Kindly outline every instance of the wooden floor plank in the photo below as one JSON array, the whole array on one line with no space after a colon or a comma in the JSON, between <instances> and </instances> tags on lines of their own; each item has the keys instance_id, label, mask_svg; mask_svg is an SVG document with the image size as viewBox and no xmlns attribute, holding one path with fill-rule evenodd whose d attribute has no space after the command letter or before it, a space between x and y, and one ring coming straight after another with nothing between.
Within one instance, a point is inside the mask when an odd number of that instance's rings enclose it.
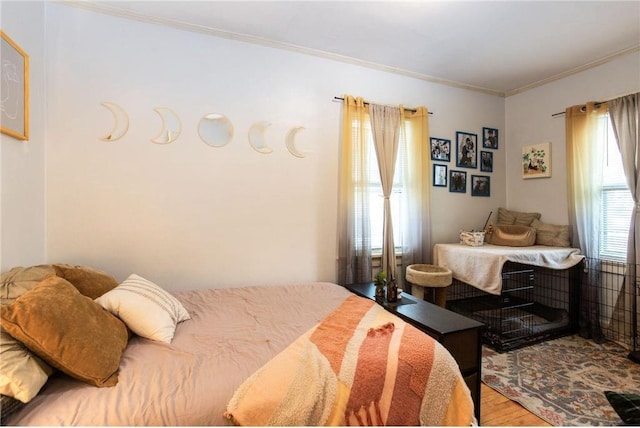
<instances>
[{"instance_id":1,"label":"wooden floor plank","mask_svg":"<svg viewBox=\"0 0 640 428\"><path fill-rule=\"evenodd\" d=\"M518 403L511 400L484 384L481 384L481 408L480 425L485 426L553 426L527 410Z\"/></svg>"}]
</instances>

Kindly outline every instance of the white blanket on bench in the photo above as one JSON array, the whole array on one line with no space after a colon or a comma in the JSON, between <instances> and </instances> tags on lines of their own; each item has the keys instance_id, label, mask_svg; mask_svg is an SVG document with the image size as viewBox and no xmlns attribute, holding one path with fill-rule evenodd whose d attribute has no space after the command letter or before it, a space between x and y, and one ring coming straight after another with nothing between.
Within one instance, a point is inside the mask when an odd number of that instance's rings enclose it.
<instances>
[{"instance_id":1,"label":"white blanket on bench","mask_svg":"<svg viewBox=\"0 0 640 428\"><path fill-rule=\"evenodd\" d=\"M559 270L567 269L581 262L584 258L579 249L572 248L537 245L526 247L519 247L501 246L486 244L476 247L459 244L438 244L434 245L433 259L434 263L440 266L446 267L452 271L453 278L473 286L490 294L500 295L502 290L502 280L501 273L505 262L509 261Z\"/></svg>"}]
</instances>

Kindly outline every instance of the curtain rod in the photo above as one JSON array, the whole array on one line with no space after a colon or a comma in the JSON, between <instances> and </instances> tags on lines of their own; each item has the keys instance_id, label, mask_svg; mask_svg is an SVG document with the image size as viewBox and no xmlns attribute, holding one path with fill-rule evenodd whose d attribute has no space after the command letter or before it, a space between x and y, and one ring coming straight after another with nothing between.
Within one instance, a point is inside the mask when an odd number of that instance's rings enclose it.
<instances>
[{"instance_id":1,"label":"curtain rod","mask_svg":"<svg viewBox=\"0 0 640 428\"><path fill-rule=\"evenodd\" d=\"M612 100L614 100L618 98L626 97L627 95L631 95L637 92L630 92L630 93L611 98L606 101L597 101L593 103L596 107L600 107L603 104L605 104ZM567 114L567 112L565 111L560 111L562 112L555 113L551 115L551 117L562 116L563 114ZM586 107L586 105L584 105L581 110L583 112Z\"/></svg>"},{"instance_id":2,"label":"curtain rod","mask_svg":"<svg viewBox=\"0 0 640 428\"><path fill-rule=\"evenodd\" d=\"M596 108L603 104L607 103L609 101L602 101L600 102L594 102L594 105ZM566 113L566 111L562 111L564 112L560 112L552 114L551 116L554 117L561 115L565 115ZM585 105L581 107L581 112L584 112L586 108L586 105Z\"/></svg>"},{"instance_id":3,"label":"curtain rod","mask_svg":"<svg viewBox=\"0 0 640 428\"><path fill-rule=\"evenodd\" d=\"M342 97L335 96L334 98L334 102L336 100L344 101L344 98ZM415 112L418 110L410 108L405 108L405 110L416 113ZM428 114L431 115L434 113L428 110ZM367 105L369 104L371 104L370 103L366 101L363 103Z\"/></svg>"}]
</instances>

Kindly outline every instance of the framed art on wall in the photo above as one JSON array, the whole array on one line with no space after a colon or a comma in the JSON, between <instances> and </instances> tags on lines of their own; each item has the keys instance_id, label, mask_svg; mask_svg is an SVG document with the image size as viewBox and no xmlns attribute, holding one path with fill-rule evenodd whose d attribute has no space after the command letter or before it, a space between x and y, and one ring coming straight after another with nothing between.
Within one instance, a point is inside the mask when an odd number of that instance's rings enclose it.
<instances>
[{"instance_id":1,"label":"framed art on wall","mask_svg":"<svg viewBox=\"0 0 640 428\"><path fill-rule=\"evenodd\" d=\"M483 127L483 148L498 149L498 133L499 133L498 129L493 128Z\"/></svg>"},{"instance_id":2,"label":"framed art on wall","mask_svg":"<svg viewBox=\"0 0 640 428\"><path fill-rule=\"evenodd\" d=\"M4 31L0 30L1 39L0 52L0 82L1 86L0 91L2 95L0 102L1 119L0 132L21 140L29 140L29 124L28 120L29 112L29 61L28 56Z\"/></svg>"},{"instance_id":3,"label":"framed art on wall","mask_svg":"<svg viewBox=\"0 0 640 428\"><path fill-rule=\"evenodd\" d=\"M480 170L484 172L493 172L493 152L485 151L481 151L480 160Z\"/></svg>"},{"instance_id":4,"label":"framed art on wall","mask_svg":"<svg viewBox=\"0 0 640 428\"><path fill-rule=\"evenodd\" d=\"M456 134L456 152L457 156L456 165L457 167L472 168L477 168L477 135L465 132L458 132Z\"/></svg>"},{"instance_id":5,"label":"framed art on wall","mask_svg":"<svg viewBox=\"0 0 640 428\"><path fill-rule=\"evenodd\" d=\"M447 165L433 164L433 185L439 187L447 187Z\"/></svg>"},{"instance_id":6,"label":"framed art on wall","mask_svg":"<svg viewBox=\"0 0 640 428\"><path fill-rule=\"evenodd\" d=\"M442 161L450 162L451 141L447 139L437 138L432 137L430 140L431 160Z\"/></svg>"},{"instance_id":7,"label":"framed art on wall","mask_svg":"<svg viewBox=\"0 0 640 428\"><path fill-rule=\"evenodd\" d=\"M451 170L449 180L449 191L459 193L466 193L466 183L467 173L463 171Z\"/></svg>"},{"instance_id":8,"label":"framed art on wall","mask_svg":"<svg viewBox=\"0 0 640 428\"><path fill-rule=\"evenodd\" d=\"M551 177L551 143L547 142L522 147L522 177L525 179Z\"/></svg>"},{"instance_id":9,"label":"framed art on wall","mask_svg":"<svg viewBox=\"0 0 640 428\"><path fill-rule=\"evenodd\" d=\"M471 196L477 196L490 197L490 176L472 175L471 178Z\"/></svg>"}]
</instances>

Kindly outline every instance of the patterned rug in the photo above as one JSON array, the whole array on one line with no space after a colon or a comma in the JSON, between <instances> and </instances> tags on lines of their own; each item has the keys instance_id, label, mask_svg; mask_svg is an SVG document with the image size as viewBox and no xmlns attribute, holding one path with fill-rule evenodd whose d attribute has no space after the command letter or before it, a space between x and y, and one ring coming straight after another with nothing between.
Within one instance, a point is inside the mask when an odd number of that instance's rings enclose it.
<instances>
[{"instance_id":1,"label":"patterned rug","mask_svg":"<svg viewBox=\"0 0 640 428\"><path fill-rule=\"evenodd\" d=\"M485 346L483 348L482 380L485 384L524 407L544 420L555 426L606 426L621 425L622 421L615 412L604 395L604 391L609 390L617 392L640 393L640 366L627 359L628 352L615 343L609 342L600 345L577 336L569 336L501 354Z\"/></svg>"}]
</instances>

